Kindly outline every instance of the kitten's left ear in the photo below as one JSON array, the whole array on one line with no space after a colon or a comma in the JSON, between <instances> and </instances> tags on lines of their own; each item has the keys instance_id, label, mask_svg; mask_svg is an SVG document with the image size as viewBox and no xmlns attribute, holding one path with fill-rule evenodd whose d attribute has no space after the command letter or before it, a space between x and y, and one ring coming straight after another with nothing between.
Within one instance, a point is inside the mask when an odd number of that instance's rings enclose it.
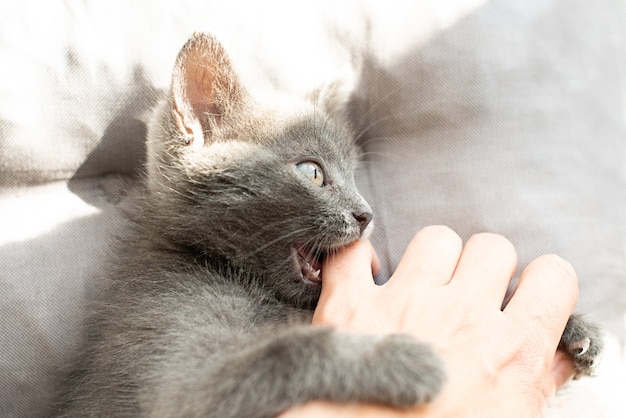
<instances>
[{"instance_id":1,"label":"kitten's left ear","mask_svg":"<svg viewBox=\"0 0 626 418\"><path fill-rule=\"evenodd\" d=\"M346 67L341 69L335 78L313 92L311 96L313 103L321 108L332 118L342 119L347 109L347 106L355 90L358 83L358 79L356 72L353 68Z\"/></svg>"},{"instance_id":2,"label":"kitten's left ear","mask_svg":"<svg viewBox=\"0 0 626 418\"><path fill-rule=\"evenodd\" d=\"M223 47L213 36L202 33L196 33L182 48L177 58L173 74L172 84L173 106L172 110L176 125L183 137L185 145L202 146L216 130L229 121L242 107L246 93L239 80L232 68L230 61Z\"/></svg>"}]
</instances>

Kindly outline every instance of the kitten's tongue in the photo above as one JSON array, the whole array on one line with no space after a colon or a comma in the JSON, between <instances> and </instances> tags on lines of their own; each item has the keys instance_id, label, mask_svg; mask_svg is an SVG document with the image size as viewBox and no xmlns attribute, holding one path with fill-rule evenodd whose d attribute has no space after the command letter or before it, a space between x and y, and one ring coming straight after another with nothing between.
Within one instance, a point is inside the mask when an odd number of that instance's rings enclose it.
<instances>
[{"instance_id":1,"label":"kitten's tongue","mask_svg":"<svg viewBox=\"0 0 626 418\"><path fill-rule=\"evenodd\" d=\"M315 255L316 252L305 247L298 248L298 252L301 258L301 262L300 264L303 276L307 279L315 283L321 283L321 263Z\"/></svg>"}]
</instances>

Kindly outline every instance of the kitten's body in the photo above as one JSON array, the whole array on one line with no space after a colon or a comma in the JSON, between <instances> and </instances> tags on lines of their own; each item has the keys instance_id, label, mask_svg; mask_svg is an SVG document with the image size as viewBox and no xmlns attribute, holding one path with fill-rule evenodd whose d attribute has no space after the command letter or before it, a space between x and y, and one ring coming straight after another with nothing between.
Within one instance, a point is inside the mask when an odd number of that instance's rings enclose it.
<instances>
[{"instance_id":1,"label":"kitten's body","mask_svg":"<svg viewBox=\"0 0 626 418\"><path fill-rule=\"evenodd\" d=\"M135 225L109 275L110 283L107 294L92 320L83 358L73 378L74 387L66 398L60 416L100 416L271 417L293 405L315 399L374 402L407 407L432 398L443 380L440 364L430 349L405 336L381 337L349 335L309 326L312 310L318 300L322 273L318 272L323 256L362 237L371 219L371 209L357 191L354 180L357 153L349 131L327 117L338 93L336 88L323 89L311 100L294 101L278 110L273 101L262 107L253 100L239 83L221 46L211 36L195 35L181 51L174 71L172 92L156 112L148 134L147 192L134 215Z\"/></svg>"},{"instance_id":2,"label":"kitten's body","mask_svg":"<svg viewBox=\"0 0 626 418\"><path fill-rule=\"evenodd\" d=\"M86 347L59 415L66 417L104 416L271 417L293 405L316 399L371 402L407 408L435 397L445 377L439 360L428 347L407 336L372 336L341 333L309 326L312 311L321 290L320 261L327 254L362 237L371 221L371 210L355 188L354 175L357 154L349 131L327 117L337 100L334 89L322 90L313 102L293 104L286 114L255 103L238 81L221 46L209 35L195 35L180 52L175 68L171 93L158 110L150 128L147 190L134 215L135 223L114 266L109 270L109 291L89 324Z\"/></svg>"}]
</instances>

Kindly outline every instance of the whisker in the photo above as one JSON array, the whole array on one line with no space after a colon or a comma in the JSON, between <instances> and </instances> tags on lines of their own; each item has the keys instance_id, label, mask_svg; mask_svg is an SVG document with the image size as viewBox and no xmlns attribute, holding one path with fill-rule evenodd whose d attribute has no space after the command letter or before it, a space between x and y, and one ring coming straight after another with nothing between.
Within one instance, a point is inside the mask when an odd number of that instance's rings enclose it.
<instances>
[{"instance_id":1,"label":"whisker","mask_svg":"<svg viewBox=\"0 0 626 418\"><path fill-rule=\"evenodd\" d=\"M381 123L391 119L395 116L393 115L389 115L375 119L366 126L359 131L355 136L355 142L361 146L364 144L361 140L372 128Z\"/></svg>"},{"instance_id":2,"label":"whisker","mask_svg":"<svg viewBox=\"0 0 626 418\"><path fill-rule=\"evenodd\" d=\"M272 240L259 247L250 253L246 254L245 257L247 258L251 257L276 243L298 234L309 231L313 229L312 227L308 227L292 231L279 237Z\"/></svg>"}]
</instances>

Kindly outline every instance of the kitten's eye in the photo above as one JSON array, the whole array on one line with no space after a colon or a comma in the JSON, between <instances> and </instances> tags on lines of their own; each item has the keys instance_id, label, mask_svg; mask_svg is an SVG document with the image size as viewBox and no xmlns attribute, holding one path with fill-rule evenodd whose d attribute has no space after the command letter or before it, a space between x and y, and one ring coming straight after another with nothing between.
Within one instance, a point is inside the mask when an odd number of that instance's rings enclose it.
<instances>
[{"instance_id":1,"label":"kitten's eye","mask_svg":"<svg viewBox=\"0 0 626 418\"><path fill-rule=\"evenodd\" d=\"M320 165L314 162L310 161L306 161L296 164L295 167L304 175L315 185L321 187L325 185L323 171Z\"/></svg>"}]
</instances>

